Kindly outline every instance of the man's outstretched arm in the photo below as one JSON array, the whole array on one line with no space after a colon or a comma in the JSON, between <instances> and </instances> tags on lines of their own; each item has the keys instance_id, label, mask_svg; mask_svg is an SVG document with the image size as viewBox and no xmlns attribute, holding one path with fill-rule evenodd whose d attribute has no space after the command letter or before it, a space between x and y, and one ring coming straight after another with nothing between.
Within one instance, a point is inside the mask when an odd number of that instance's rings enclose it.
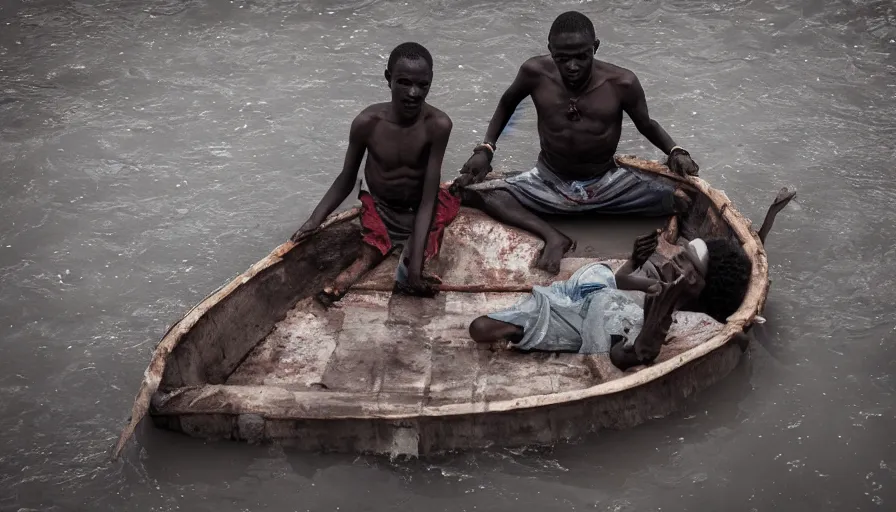
<instances>
[{"instance_id":1,"label":"man's outstretched arm","mask_svg":"<svg viewBox=\"0 0 896 512\"><path fill-rule=\"evenodd\" d=\"M648 108L645 93L637 77L632 72L620 82L623 89L623 109L629 116L640 133L665 154L669 156L668 163L671 170L680 175L697 175L699 168L691 158L688 152L676 145L671 137L656 120L651 119Z\"/></svg>"},{"instance_id":2,"label":"man's outstretched arm","mask_svg":"<svg viewBox=\"0 0 896 512\"><path fill-rule=\"evenodd\" d=\"M481 181L491 170L490 164L494 155L497 141L520 102L534 91L539 79L538 63L533 58L526 61L520 68L513 82L503 94L491 119L484 138L483 144L476 148L473 154L464 165L461 171L462 176L459 180L459 184L463 186L476 181Z\"/></svg>"},{"instance_id":3,"label":"man's outstretched arm","mask_svg":"<svg viewBox=\"0 0 896 512\"><path fill-rule=\"evenodd\" d=\"M534 59L528 59L520 68L514 80L501 97L497 107L491 119L484 138L484 142L495 144L518 106L523 100L533 92L538 79L538 69Z\"/></svg>"},{"instance_id":4,"label":"man's outstretched arm","mask_svg":"<svg viewBox=\"0 0 896 512\"><path fill-rule=\"evenodd\" d=\"M413 292L428 294L430 290L426 289L428 285L423 282L422 277L425 250L438 196L442 163L453 124L448 116L441 116L433 121L432 131L433 135L430 152L423 184L422 198L417 211L412 232L408 269L409 274L408 278L410 287Z\"/></svg>"},{"instance_id":5,"label":"man's outstretched arm","mask_svg":"<svg viewBox=\"0 0 896 512\"><path fill-rule=\"evenodd\" d=\"M623 109L629 116L640 133L646 137L653 145L668 155L675 145L674 141L658 122L650 118L645 93L637 77L633 73L623 81L624 92Z\"/></svg>"},{"instance_id":6,"label":"man's outstretched arm","mask_svg":"<svg viewBox=\"0 0 896 512\"><path fill-rule=\"evenodd\" d=\"M347 197L353 189L366 148L367 135L373 122L371 116L364 111L353 120L350 130L349 144L345 155L343 169L314 210L309 218L292 237L292 241L298 241L304 233L316 229Z\"/></svg>"}]
</instances>

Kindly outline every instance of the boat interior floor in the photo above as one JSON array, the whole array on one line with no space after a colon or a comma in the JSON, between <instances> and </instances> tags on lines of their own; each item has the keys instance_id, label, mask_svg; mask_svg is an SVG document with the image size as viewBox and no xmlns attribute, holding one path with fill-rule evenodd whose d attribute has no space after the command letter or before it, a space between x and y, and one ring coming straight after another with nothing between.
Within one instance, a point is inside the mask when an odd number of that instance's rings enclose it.
<instances>
[{"instance_id":1,"label":"boat interior floor","mask_svg":"<svg viewBox=\"0 0 896 512\"><path fill-rule=\"evenodd\" d=\"M625 375L613 366L607 355L524 353L479 345L470 339L467 326L477 317L515 304L526 292L460 291L441 292L434 299L418 299L370 289L390 287L398 260L395 254L369 273L357 289L351 291L338 303L325 311L310 298L299 302L251 352L226 381L232 385L269 385L300 391L321 390L364 393L393 393L413 395L427 405L494 401L591 387ZM563 260L560 275L553 276L531 269L532 255L537 253L541 242L528 235L494 223L483 223L476 213L466 212L446 231L442 251L432 266L445 283L474 285L543 284L566 278L588 261L603 260L618 268L630 252L633 239L665 224L665 219L594 219L556 222L561 230L578 241L577 251ZM658 361L667 360L710 339L723 326L702 313L678 312Z\"/></svg>"}]
</instances>

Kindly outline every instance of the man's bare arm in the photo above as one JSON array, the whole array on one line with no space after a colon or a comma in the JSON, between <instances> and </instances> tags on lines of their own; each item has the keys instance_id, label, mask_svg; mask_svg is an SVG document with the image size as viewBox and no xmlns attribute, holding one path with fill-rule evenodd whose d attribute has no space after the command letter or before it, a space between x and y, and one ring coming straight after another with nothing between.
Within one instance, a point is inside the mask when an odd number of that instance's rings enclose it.
<instances>
[{"instance_id":1,"label":"man's bare arm","mask_svg":"<svg viewBox=\"0 0 896 512\"><path fill-rule=\"evenodd\" d=\"M635 239L633 247L632 255L615 274L617 289L622 290L631 290L652 293L659 291L659 281L646 277L632 275L635 270L643 265L654 252L658 244L658 238L660 235L660 230L656 230L648 234Z\"/></svg>"},{"instance_id":2,"label":"man's bare arm","mask_svg":"<svg viewBox=\"0 0 896 512\"><path fill-rule=\"evenodd\" d=\"M521 101L534 92L540 76L538 57L528 60L521 66L513 82L503 94L491 119L483 141L491 144L493 150L498 139ZM474 182L482 181L491 170L492 152L482 148L477 148L461 170L461 176L455 182L455 186L464 187Z\"/></svg>"},{"instance_id":3,"label":"man's bare arm","mask_svg":"<svg viewBox=\"0 0 896 512\"><path fill-rule=\"evenodd\" d=\"M412 286L419 284L422 274L424 254L439 189L442 163L452 128L452 121L445 115L434 118L432 130L433 137L423 185L422 198L416 214L412 237L412 244L408 266L409 280Z\"/></svg>"},{"instance_id":4,"label":"man's bare arm","mask_svg":"<svg viewBox=\"0 0 896 512\"><path fill-rule=\"evenodd\" d=\"M534 91L538 81L539 74L538 63L534 60L538 57L527 60L521 66L514 80L502 96L488 126L484 140L485 142L496 143L517 107L522 101Z\"/></svg>"},{"instance_id":5,"label":"man's bare arm","mask_svg":"<svg viewBox=\"0 0 896 512\"><path fill-rule=\"evenodd\" d=\"M347 197L353 190L363 156L366 149L366 141L371 125L375 122L370 114L363 112L353 120L350 130L349 144L345 155L343 169L314 210L309 218L296 233L293 237L294 242L301 233L317 228Z\"/></svg>"},{"instance_id":6,"label":"man's bare arm","mask_svg":"<svg viewBox=\"0 0 896 512\"><path fill-rule=\"evenodd\" d=\"M645 93L637 77L632 73L621 81L621 85L624 89L623 94L623 109L629 116L640 133L654 145L668 155L675 145L673 140L657 121L650 118Z\"/></svg>"},{"instance_id":7,"label":"man's bare arm","mask_svg":"<svg viewBox=\"0 0 896 512\"><path fill-rule=\"evenodd\" d=\"M618 274L616 277L617 290L637 291L645 293L657 293L660 289L660 281L650 278L628 274L620 276Z\"/></svg>"},{"instance_id":8,"label":"man's bare arm","mask_svg":"<svg viewBox=\"0 0 896 512\"><path fill-rule=\"evenodd\" d=\"M666 163L673 172L681 176L698 175L699 167L690 156L688 152L677 146L669 135L655 120L651 119L648 110L645 94L639 81L633 73L627 71L619 82L623 95L623 108L632 120L639 131L643 135L655 146L669 156Z\"/></svg>"}]
</instances>

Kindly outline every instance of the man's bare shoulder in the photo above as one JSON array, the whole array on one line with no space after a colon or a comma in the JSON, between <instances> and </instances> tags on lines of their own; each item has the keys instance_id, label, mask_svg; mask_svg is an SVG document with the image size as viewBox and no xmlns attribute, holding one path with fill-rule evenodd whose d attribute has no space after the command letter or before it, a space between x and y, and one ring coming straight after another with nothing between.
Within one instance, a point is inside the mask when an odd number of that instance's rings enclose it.
<instances>
[{"instance_id":1,"label":"man's bare shoulder","mask_svg":"<svg viewBox=\"0 0 896 512\"><path fill-rule=\"evenodd\" d=\"M377 103L369 106L360 112L354 119L351 124L350 133L351 140L361 143L366 143L370 138L379 122L383 120L388 113L389 103Z\"/></svg>"},{"instance_id":2,"label":"man's bare shoulder","mask_svg":"<svg viewBox=\"0 0 896 512\"><path fill-rule=\"evenodd\" d=\"M595 65L598 72L609 80L618 85L625 87L632 85L638 80L634 72L630 70L614 64L595 59Z\"/></svg>"},{"instance_id":3,"label":"man's bare shoulder","mask_svg":"<svg viewBox=\"0 0 896 512\"><path fill-rule=\"evenodd\" d=\"M449 116L441 110L427 103L425 106L425 123L429 131L433 136L446 135L452 130L453 124Z\"/></svg>"},{"instance_id":4,"label":"man's bare shoulder","mask_svg":"<svg viewBox=\"0 0 896 512\"><path fill-rule=\"evenodd\" d=\"M380 121L386 117L390 104L388 103L379 103L368 106L357 115L352 123L353 127L360 129L368 129L372 128Z\"/></svg>"},{"instance_id":5,"label":"man's bare shoulder","mask_svg":"<svg viewBox=\"0 0 896 512\"><path fill-rule=\"evenodd\" d=\"M520 70L523 73L533 78L537 78L548 74L556 68L550 55L540 55L529 58L521 65Z\"/></svg>"}]
</instances>

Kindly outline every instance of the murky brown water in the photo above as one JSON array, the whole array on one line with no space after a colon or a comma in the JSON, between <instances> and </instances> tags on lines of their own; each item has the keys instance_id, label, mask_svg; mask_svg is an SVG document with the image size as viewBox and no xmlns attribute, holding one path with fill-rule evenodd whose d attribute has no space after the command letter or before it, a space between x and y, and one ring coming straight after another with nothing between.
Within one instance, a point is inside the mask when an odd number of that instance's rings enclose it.
<instances>
[{"instance_id":1,"label":"murky brown water","mask_svg":"<svg viewBox=\"0 0 896 512\"><path fill-rule=\"evenodd\" d=\"M896 503L896 379L896 281L892 269L896 231L896 6L887 0L502 2L272 1L97 2L1 0L0 5L0 449L0 510L600 510L892 510ZM700 162L703 176L727 193L757 223L780 185L796 185L800 199L780 216L768 245L773 285L763 326L746 362L723 383L698 397L686 411L633 430L600 434L549 450L470 453L412 462L286 452L278 448L203 442L148 428L119 464L108 462L108 450L122 425L154 344L165 328L208 292L243 270L291 234L339 172L350 118L366 104L388 98L382 71L390 48L408 39L425 43L437 58L431 102L450 114L455 126L446 161L446 175L458 169L482 135L497 99L525 58L545 50L549 22L567 8L591 14L602 42L600 57L635 70L646 88L652 113ZM502 164L528 168L537 152L533 109L527 107L515 132L501 139ZM621 150L659 157L628 123Z\"/></svg>"}]
</instances>

